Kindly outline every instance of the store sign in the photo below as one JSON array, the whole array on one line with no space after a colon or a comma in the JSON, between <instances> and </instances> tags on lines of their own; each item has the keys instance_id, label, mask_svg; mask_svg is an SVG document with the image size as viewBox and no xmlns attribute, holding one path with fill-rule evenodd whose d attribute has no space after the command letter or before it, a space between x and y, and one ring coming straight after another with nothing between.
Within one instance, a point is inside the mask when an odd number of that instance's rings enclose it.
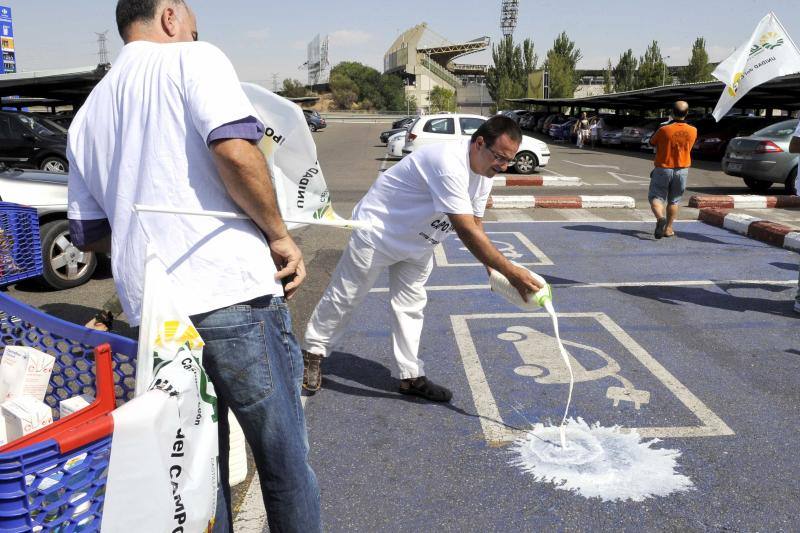
<instances>
[{"instance_id":1,"label":"store sign","mask_svg":"<svg viewBox=\"0 0 800 533\"><path fill-rule=\"evenodd\" d=\"M2 62L0 65L0 74L5 73L13 73L17 72L12 17L12 13L10 8L5 6L0 6L0 49L2 52Z\"/></svg>"}]
</instances>

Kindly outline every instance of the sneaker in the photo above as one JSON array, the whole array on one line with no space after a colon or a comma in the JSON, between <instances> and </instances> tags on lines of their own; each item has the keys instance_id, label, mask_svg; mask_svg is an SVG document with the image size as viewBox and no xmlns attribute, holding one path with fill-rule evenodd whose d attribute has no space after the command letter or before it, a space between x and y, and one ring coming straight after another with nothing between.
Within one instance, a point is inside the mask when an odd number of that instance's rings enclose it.
<instances>
[{"instance_id":1,"label":"sneaker","mask_svg":"<svg viewBox=\"0 0 800 533\"><path fill-rule=\"evenodd\" d=\"M442 386L436 384L429 380L424 375L416 378L412 378L402 379L400 384L399 391L401 394L418 396L434 402L449 402L452 398L452 392L448 389Z\"/></svg>"},{"instance_id":2,"label":"sneaker","mask_svg":"<svg viewBox=\"0 0 800 533\"><path fill-rule=\"evenodd\" d=\"M310 392L317 392L321 387L322 374L321 369L321 362L324 356L312 353L302 350L304 367L303 378L303 388Z\"/></svg>"}]
</instances>

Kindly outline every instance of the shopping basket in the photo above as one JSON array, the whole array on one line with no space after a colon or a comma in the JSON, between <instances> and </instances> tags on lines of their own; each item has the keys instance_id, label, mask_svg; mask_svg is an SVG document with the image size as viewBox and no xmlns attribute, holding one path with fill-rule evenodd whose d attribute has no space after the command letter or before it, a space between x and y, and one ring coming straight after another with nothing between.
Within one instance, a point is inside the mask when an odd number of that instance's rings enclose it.
<instances>
[{"instance_id":1,"label":"shopping basket","mask_svg":"<svg viewBox=\"0 0 800 533\"><path fill-rule=\"evenodd\" d=\"M0 286L24 279L41 275L43 266L37 209L6 202L0 202Z\"/></svg>"},{"instance_id":2,"label":"shopping basket","mask_svg":"<svg viewBox=\"0 0 800 533\"><path fill-rule=\"evenodd\" d=\"M56 361L45 401L53 410L55 423L0 448L0 532L55 532L96 531L100 528L110 454L113 423L110 412L119 404L133 398L135 386L135 360L137 345L135 341L112 334L89 329L54 318L0 293L0 348L10 344L35 347L54 356ZM92 394L97 399L88 407L58 421L58 402L80 394Z\"/></svg>"}]
</instances>

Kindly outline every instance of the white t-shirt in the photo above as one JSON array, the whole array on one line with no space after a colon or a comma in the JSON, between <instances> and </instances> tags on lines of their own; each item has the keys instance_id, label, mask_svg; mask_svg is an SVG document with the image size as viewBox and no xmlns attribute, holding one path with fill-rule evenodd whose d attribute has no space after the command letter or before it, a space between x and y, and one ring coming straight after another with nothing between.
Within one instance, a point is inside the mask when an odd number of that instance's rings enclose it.
<instances>
[{"instance_id":1,"label":"white t-shirt","mask_svg":"<svg viewBox=\"0 0 800 533\"><path fill-rule=\"evenodd\" d=\"M447 214L469 214L483 218L485 206L492 188L492 179L472 172L469 163L469 141L467 141L423 146L381 175L354 209L353 219L371 222L372 230L359 230L359 236L382 252L399 260L406 258L422 258L454 231Z\"/></svg>"},{"instance_id":2,"label":"white t-shirt","mask_svg":"<svg viewBox=\"0 0 800 533\"><path fill-rule=\"evenodd\" d=\"M276 271L265 239L254 223L194 216L145 213L137 215L131 210L134 203L187 209L241 212L224 189L206 142L210 132L220 126L250 116L258 116L242 90L232 64L218 48L203 42L161 44L139 41L125 45L111 69L92 92L70 126L67 155L69 160L69 218L80 220L108 219L112 230L112 270L123 308L134 326L140 322L145 254L148 240L166 267L178 305L189 315L221 308L265 295L283 295L281 284L273 279Z\"/></svg>"}]
</instances>

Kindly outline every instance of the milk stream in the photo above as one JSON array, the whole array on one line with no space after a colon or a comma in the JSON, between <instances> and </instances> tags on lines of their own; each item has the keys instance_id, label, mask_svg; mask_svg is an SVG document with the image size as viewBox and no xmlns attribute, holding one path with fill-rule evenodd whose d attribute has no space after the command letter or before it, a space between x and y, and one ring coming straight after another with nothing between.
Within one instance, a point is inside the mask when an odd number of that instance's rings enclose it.
<instances>
[{"instance_id":1,"label":"milk stream","mask_svg":"<svg viewBox=\"0 0 800 533\"><path fill-rule=\"evenodd\" d=\"M572 366L567 352L563 345L560 336L557 317L551 299L544 300L544 308L550 316L552 321L555 334L561 355L568 369L570 377L570 381L567 401L563 417L560 425L559 432L561 447L566 449L566 425L569 409L571 402L574 384L574 376Z\"/></svg>"}]
</instances>

